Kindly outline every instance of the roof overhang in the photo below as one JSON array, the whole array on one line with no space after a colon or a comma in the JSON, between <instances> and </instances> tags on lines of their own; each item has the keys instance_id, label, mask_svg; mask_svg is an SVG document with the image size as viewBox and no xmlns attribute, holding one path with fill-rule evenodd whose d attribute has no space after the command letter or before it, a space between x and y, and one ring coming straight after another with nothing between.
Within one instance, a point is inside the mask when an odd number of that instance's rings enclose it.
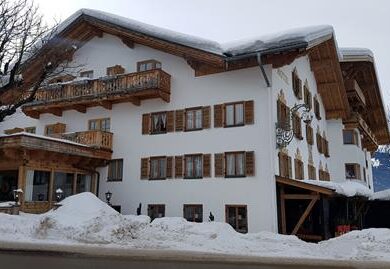
<instances>
[{"instance_id":1,"label":"roof overhang","mask_svg":"<svg viewBox=\"0 0 390 269\"><path fill-rule=\"evenodd\" d=\"M278 176L274 176L276 177L276 184L292 187L301 189L313 192L315 192L329 196L333 196L337 194L334 190L324 187L311 184L307 183L297 180L287 178Z\"/></svg>"}]
</instances>

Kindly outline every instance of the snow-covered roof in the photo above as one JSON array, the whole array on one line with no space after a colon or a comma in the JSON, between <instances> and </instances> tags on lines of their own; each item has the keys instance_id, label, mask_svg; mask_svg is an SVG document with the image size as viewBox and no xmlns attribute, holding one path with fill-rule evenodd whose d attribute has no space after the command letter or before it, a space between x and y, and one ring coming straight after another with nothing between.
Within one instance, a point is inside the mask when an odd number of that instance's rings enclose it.
<instances>
[{"instance_id":1,"label":"snow-covered roof","mask_svg":"<svg viewBox=\"0 0 390 269\"><path fill-rule=\"evenodd\" d=\"M177 32L167 29L140 22L132 19L93 9L80 9L59 25L57 32L61 32L83 15L92 17L107 23L116 25L132 31L138 32L150 36L170 42L182 45L223 56L227 55L232 56L277 49L281 49L292 46L301 45L306 47L310 47L329 39L335 34L332 26L326 25L297 28L277 33L259 36L253 38L225 43L219 43L215 41Z\"/></svg>"},{"instance_id":2,"label":"snow-covered roof","mask_svg":"<svg viewBox=\"0 0 390 269\"><path fill-rule=\"evenodd\" d=\"M372 197L372 200L377 200L390 201L390 189L387 189L382 191L376 192L374 193Z\"/></svg>"},{"instance_id":3,"label":"snow-covered roof","mask_svg":"<svg viewBox=\"0 0 390 269\"><path fill-rule=\"evenodd\" d=\"M340 61L365 61L374 62L374 55L372 51L366 48L341 48L339 49L341 56Z\"/></svg>"},{"instance_id":4,"label":"snow-covered roof","mask_svg":"<svg viewBox=\"0 0 390 269\"><path fill-rule=\"evenodd\" d=\"M363 196L369 198L371 198L373 194L373 191L371 190L365 185L359 182L352 181L338 182L323 181L317 180L302 180L302 182L310 184L327 188L333 190L337 193L348 197L359 196Z\"/></svg>"}]
</instances>

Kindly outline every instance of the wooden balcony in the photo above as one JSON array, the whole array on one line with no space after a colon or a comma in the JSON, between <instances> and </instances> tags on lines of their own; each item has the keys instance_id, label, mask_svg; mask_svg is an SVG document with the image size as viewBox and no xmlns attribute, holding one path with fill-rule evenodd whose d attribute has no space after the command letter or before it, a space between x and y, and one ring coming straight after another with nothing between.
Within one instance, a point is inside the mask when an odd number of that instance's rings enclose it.
<instances>
[{"instance_id":1,"label":"wooden balcony","mask_svg":"<svg viewBox=\"0 0 390 269\"><path fill-rule=\"evenodd\" d=\"M363 147L367 149L369 151L373 151L377 150L379 144L376 137L374 133L363 118L361 116L359 113L353 112L349 118L348 120L344 120L343 122L345 127L348 128L358 128L361 132L363 136L362 143L363 143Z\"/></svg>"},{"instance_id":2,"label":"wooden balcony","mask_svg":"<svg viewBox=\"0 0 390 269\"><path fill-rule=\"evenodd\" d=\"M99 149L112 150L112 140L113 134L109 132L107 132L96 130L91 130L89 131L80 132L61 134L56 134L55 137L56 137L67 140L77 143L86 145L95 148Z\"/></svg>"},{"instance_id":3,"label":"wooden balcony","mask_svg":"<svg viewBox=\"0 0 390 269\"><path fill-rule=\"evenodd\" d=\"M101 106L107 109L111 109L112 104L126 102L130 102L138 106L140 105L141 101L147 99L160 98L166 102L170 102L170 75L160 69L155 69L146 71L119 75L90 80L85 80L63 84L53 84L39 90L36 95L35 101L24 106L22 111L30 117L37 118L43 113L50 113L61 117L64 110L76 110L85 114L87 107Z\"/></svg>"},{"instance_id":4,"label":"wooden balcony","mask_svg":"<svg viewBox=\"0 0 390 269\"><path fill-rule=\"evenodd\" d=\"M356 80L346 80L344 84L345 84L345 86L349 103L353 109L354 111L361 112L365 110L366 106L366 99L359 85Z\"/></svg>"}]
</instances>

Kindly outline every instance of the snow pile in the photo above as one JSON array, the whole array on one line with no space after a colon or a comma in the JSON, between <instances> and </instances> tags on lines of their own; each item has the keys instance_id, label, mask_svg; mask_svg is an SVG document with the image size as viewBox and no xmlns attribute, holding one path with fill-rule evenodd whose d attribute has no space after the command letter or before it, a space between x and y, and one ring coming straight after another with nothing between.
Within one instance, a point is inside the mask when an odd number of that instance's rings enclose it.
<instances>
[{"instance_id":1,"label":"snow pile","mask_svg":"<svg viewBox=\"0 0 390 269\"><path fill-rule=\"evenodd\" d=\"M389 201L390 199L390 189L385 189L387 190L378 191L380 192L375 192L371 198L373 200L380 200Z\"/></svg>"},{"instance_id":2,"label":"snow pile","mask_svg":"<svg viewBox=\"0 0 390 269\"><path fill-rule=\"evenodd\" d=\"M150 223L150 218L145 216L126 216L119 213L90 193L83 193L69 197L62 201L62 206L57 209L41 215L23 214L15 216L0 213L0 243L6 244L10 241L15 242L33 242L41 244L59 244L75 246L85 245L102 246L127 249L161 249L183 251L195 251L213 253L247 255L265 257L281 257L331 259L348 259L381 260L390 261L390 229L373 229L361 231L355 231L338 238L316 244L303 242L295 236L282 235L266 232L243 234L237 233L229 224L216 222L197 223L189 222L182 218L164 218L156 219Z\"/></svg>"},{"instance_id":3,"label":"snow pile","mask_svg":"<svg viewBox=\"0 0 390 269\"><path fill-rule=\"evenodd\" d=\"M327 188L333 190L337 193L341 195L348 196L346 197L359 196L372 197L373 193L373 191L371 190L365 185L360 182L358 182L350 180L340 183L336 182L325 181L313 180L302 180L302 182Z\"/></svg>"}]
</instances>

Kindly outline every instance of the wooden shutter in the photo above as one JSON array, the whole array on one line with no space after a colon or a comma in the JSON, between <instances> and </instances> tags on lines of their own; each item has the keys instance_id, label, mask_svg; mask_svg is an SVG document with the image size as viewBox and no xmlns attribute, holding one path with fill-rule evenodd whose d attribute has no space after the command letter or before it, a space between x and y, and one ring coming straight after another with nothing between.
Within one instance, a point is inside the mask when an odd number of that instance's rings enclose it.
<instances>
[{"instance_id":1,"label":"wooden shutter","mask_svg":"<svg viewBox=\"0 0 390 269\"><path fill-rule=\"evenodd\" d=\"M302 80L298 78L298 83L297 88L298 86L297 91L297 97L300 101L302 98Z\"/></svg>"},{"instance_id":2,"label":"wooden shutter","mask_svg":"<svg viewBox=\"0 0 390 269\"><path fill-rule=\"evenodd\" d=\"M149 158L141 158L141 171L140 176L141 174L141 179L148 179L149 177Z\"/></svg>"},{"instance_id":3,"label":"wooden shutter","mask_svg":"<svg viewBox=\"0 0 390 269\"><path fill-rule=\"evenodd\" d=\"M244 107L245 115L245 124L254 124L254 101L252 100L250 101L245 101L245 109Z\"/></svg>"},{"instance_id":4,"label":"wooden shutter","mask_svg":"<svg viewBox=\"0 0 390 269\"><path fill-rule=\"evenodd\" d=\"M283 160L283 156L281 152L278 153L279 165L279 176L283 177L284 176L283 171L284 171L283 168L284 168L283 163L284 163Z\"/></svg>"},{"instance_id":5,"label":"wooden shutter","mask_svg":"<svg viewBox=\"0 0 390 269\"><path fill-rule=\"evenodd\" d=\"M222 153L218 153L214 154L214 162L215 166L214 169L215 177L223 177L224 175L224 154Z\"/></svg>"},{"instance_id":6,"label":"wooden shutter","mask_svg":"<svg viewBox=\"0 0 390 269\"><path fill-rule=\"evenodd\" d=\"M148 134L150 134L150 115L149 113L147 114L143 114L142 117L142 133L143 135Z\"/></svg>"},{"instance_id":7,"label":"wooden shutter","mask_svg":"<svg viewBox=\"0 0 390 269\"><path fill-rule=\"evenodd\" d=\"M254 176L255 174L255 166L254 151L249 151L245 153L245 162L246 176Z\"/></svg>"},{"instance_id":8,"label":"wooden shutter","mask_svg":"<svg viewBox=\"0 0 390 269\"><path fill-rule=\"evenodd\" d=\"M183 156L175 156L175 178L183 178Z\"/></svg>"},{"instance_id":9,"label":"wooden shutter","mask_svg":"<svg viewBox=\"0 0 390 269\"><path fill-rule=\"evenodd\" d=\"M184 115L185 111L183 110L176 110L175 113L175 131L183 131L184 129Z\"/></svg>"},{"instance_id":10,"label":"wooden shutter","mask_svg":"<svg viewBox=\"0 0 390 269\"><path fill-rule=\"evenodd\" d=\"M218 128L223 127L223 104L217 104L219 105L214 105L214 128Z\"/></svg>"},{"instance_id":11,"label":"wooden shutter","mask_svg":"<svg viewBox=\"0 0 390 269\"><path fill-rule=\"evenodd\" d=\"M288 156L288 178L292 178L292 160L290 156Z\"/></svg>"},{"instance_id":12,"label":"wooden shutter","mask_svg":"<svg viewBox=\"0 0 390 269\"><path fill-rule=\"evenodd\" d=\"M169 111L167 112L166 113L166 118L167 116L166 123L166 128L167 132L173 132L174 130L174 123L175 119L174 115L174 111Z\"/></svg>"},{"instance_id":13,"label":"wooden shutter","mask_svg":"<svg viewBox=\"0 0 390 269\"><path fill-rule=\"evenodd\" d=\"M205 106L207 107L202 107L202 125L203 129L209 129L211 124L209 123L211 122L210 117L210 110L211 110L210 106Z\"/></svg>"},{"instance_id":14,"label":"wooden shutter","mask_svg":"<svg viewBox=\"0 0 390 269\"><path fill-rule=\"evenodd\" d=\"M210 177L211 175L211 154L204 154L203 157L203 177Z\"/></svg>"},{"instance_id":15,"label":"wooden shutter","mask_svg":"<svg viewBox=\"0 0 390 269\"><path fill-rule=\"evenodd\" d=\"M166 176L168 178L172 178L173 176L173 157L171 156L167 157L166 158L167 165Z\"/></svg>"},{"instance_id":16,"label":"wooden shutter","mask_svg":"<svg viewBox=\"0 0 390 269\"><path fill-rule=\"evenodd\" d=\"M282 111L280 110L282 110L281 101L279 100L277 100L277 120L280 124L281 120Z\"/></svg>"}]
</instances>

